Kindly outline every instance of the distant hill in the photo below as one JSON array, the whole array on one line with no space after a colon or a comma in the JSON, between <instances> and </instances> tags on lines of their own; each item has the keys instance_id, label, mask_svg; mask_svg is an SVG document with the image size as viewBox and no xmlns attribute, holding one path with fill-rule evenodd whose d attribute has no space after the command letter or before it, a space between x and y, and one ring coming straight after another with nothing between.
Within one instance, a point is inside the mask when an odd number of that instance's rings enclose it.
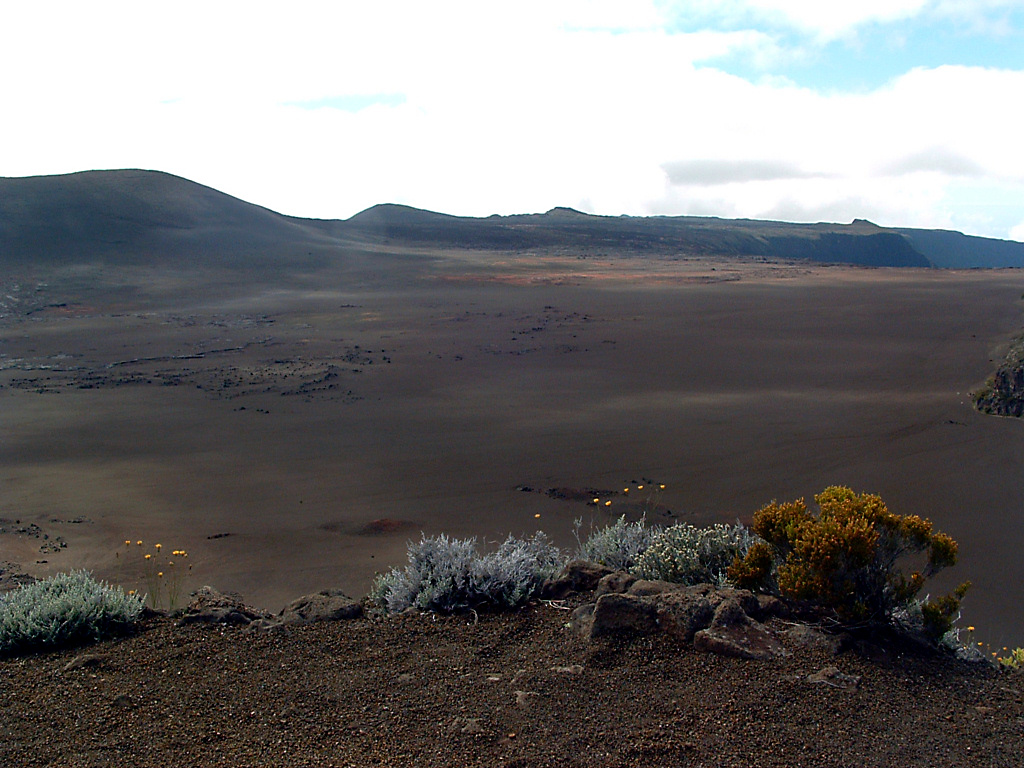
<instances>
[{"instance_id":1,"label":"distant hill","mask_svg":"<svg viewBox=\"0 0 1024 768\"><path fill-rule=\"evenodd\" d=\"M849 224L806 224L684 216L619 217L590 215L567 208L556 208L544 213L480 218L453 216L394 204L376 205L346 220L318 220L289 217L167 173L139 170L116 170L21 178L0 178L0 263L72 263L99 260L115 263L143 263L153 260L176 264L282 268L371 245L459 248L486 250L561 249L590 253L742 256L872 266L921 267L1024 267L1024 244L967 236L956 232L883 228L861 219Z\"/></svg>"},{"instance_id":2,"label":"distant hill","mask_svg":"<svg viewBox=\"0 0 1024 768\"><path fill-rule=\"evenodd\" d=\"M459 246L483 249L532 248L567 248L606 252L639 252L698 255L750 256L780 259L794 259L876 266L927 267L933 264L898 232L860 221L850 225L789 223L682 216L637 217L588 215L568 208L556 208L546 213L476 218L450 216L397 205L377 205L347 220L344 232L350 235L427 245Z\"/></svg>"},{"instance_id":3,"label":"distant hill","mask_svg":"<svg viewBox=\"0 0 1024 768\"><path fill-rule=\"evenodd\" d=\"M88 260L137 263L153 257L183 263L220 263L247 262L271 251L279 259L282 250L302 253L301 245L310 241L324 243L330 241L303 220L289 218L179 177L156 171L118 170L23 178L0 178L0 263L35 261L66 263Z\"/></svg>"}]
</instances>

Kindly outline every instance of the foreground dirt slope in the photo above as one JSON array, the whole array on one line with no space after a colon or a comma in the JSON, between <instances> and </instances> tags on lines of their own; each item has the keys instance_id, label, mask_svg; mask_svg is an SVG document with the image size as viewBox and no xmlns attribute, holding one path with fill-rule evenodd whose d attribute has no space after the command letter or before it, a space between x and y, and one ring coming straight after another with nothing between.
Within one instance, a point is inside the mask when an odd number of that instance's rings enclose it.
<instances>
[{"instance_id":1,"label":"foreground dirt slope","mask_svg":"<svg viewBox=\"0 0 1024 768\"><path fill-rule=\"evenodd\" d=\"M10 766L589 766L1018 766L1024 763L1024 678L974 665L891 653L827 653L800 648L782 661L758 662L722 658L650 636L593 645L567 630L568 612L542 603L514 615L440 619L425 616L315 624L278 634L208 626L175 627L169 619L149 620L134 637L83 649L0 662L0 764ZM806 678L830 665L861 679L854 689L811 683Z\"/></svg>"}]
</instances>

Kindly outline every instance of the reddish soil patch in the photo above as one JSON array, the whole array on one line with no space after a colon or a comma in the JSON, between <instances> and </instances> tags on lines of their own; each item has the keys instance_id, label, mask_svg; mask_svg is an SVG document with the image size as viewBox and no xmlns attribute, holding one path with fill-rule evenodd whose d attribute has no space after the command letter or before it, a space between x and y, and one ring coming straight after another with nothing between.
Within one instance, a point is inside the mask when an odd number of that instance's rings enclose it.
<instances>
[{"instance_id":1,"label":"reddish soil patch","mask_svg":"<svg viewBox=\"0 0 1024 768\"><path fill-rule=\"evenodd\" d=\"M415 526L411 521L391 518L380 518L369 522L362 526L358 531L358 535L364 535L371 536L396 534L410 529Z\"/></svg>"}]
</instances>

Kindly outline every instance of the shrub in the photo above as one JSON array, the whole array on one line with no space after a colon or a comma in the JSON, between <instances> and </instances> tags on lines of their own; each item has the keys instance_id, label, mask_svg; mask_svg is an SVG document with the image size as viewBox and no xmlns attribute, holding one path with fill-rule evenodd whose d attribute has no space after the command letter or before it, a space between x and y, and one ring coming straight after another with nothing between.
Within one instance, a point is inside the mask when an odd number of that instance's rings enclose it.
<instances>
[{"instance_id":1,"label":"shrub","mask_svg":"<svg viewBox=\"0 0 1024 768\"><path fill-rule=\"evenodd\" d=\"M615 522L591 533L585 541L579 542L579 532L580 520L576 521L576 534L579 544L577 554L579 558L604 565L617 570L628 570L633 567L637 559L648 547L660 529L647 527L643 519L636 522L627 522L624 515Z\"/></svg>"},{"instance_id":2,"label":"shrub","mask_svg":"<svg viewBox=\"0 0 1024 768\"><path fill-rule=\"evenodd\" d=\"M125 594L120 588L96 581L85 570L57 575L19 588L0 596L0 655L93 642L122 632L137 620L143 608L143 597Z\"/></svg>"},{"instance_id":3,"label":"shrub","mask_svg":"<svg viewBox=\"0 0 1024 768\"><path fill-rule=\"evenodd\" d=\"M562 565L561 553L548 540L545 534L539 532L531 538L519 539L510 535L495 552L482 556L478 552L475 539L451 539L444 535L423 538L417 543L410 543L408 549L409 564L403 569L394 569L376 578L369 598L389 613L397 613L412 607L420 610L447 613L484 607L513 608L526 602L536 594L544 580L551 577Z\"/></svg>"},{"instance_id":4,"label":"shrub","mask_svg":"<svg viewBox=\"0 0 1024 768\"><path fill-rule=\"evenodd\" d=\"M815 514L809 511L803 500L781 504L773 502L754 514L753 531L767 542L765 547L756 546L735 561L728 574L740 586L778 592L785 597L808 602L829 610L843 623L892 622L894 610L908 606L921 589L926 579L956 561L957 543L946 534L934 532L930 522L917 516L902 516L891 513L878 495L858 494L846 487L830 487L814 498L820 510ZM950 628L968 584L951 595L921 604L926 633L936 640ZM905 576L898 562L915 554L924 559L924 567Z\"/></svg>"},{"instance_id":5,"label":"shrub","mask_svg":"<svg viewBox=\"0 0 1024 768\"><path fill-rule=\"evenodd\" d=\"M735 559L744 557L755 540L748 529L741 525L729 526L720 523L703 529L683 522L656 532L652 538L649 545L637 558L631 572L642 578L668 581L685 584L711 583L724 584L726 572Z\"/></svg>"},{"instance_id":6,"label":"shrub","mask_svg":"<svg viewBox=\"0 0 1024 768\"><path fill-rule=\"evenodd\" d=\"M553 576L562 567L564 560L561 553L547 538L543 532L537 532L533 537L520 540L510 535L499 547L497 551L489 554L474 563L473 580L477 593L486 597L483 603L512 608L525 603L535 595L544 581Z\"/></svg>"},{"instance_id":7,"label":"shrub","mask_svg":"<svg viewBox=\"0 0 1024 768\"><path fill-rule=\"evenodd\" d=\"M998 662L1004 667L1017 670L1024 667L1024 648L1019 647L1008 651L1008 655L999 657Z\"/></svg>"}]
</instances>

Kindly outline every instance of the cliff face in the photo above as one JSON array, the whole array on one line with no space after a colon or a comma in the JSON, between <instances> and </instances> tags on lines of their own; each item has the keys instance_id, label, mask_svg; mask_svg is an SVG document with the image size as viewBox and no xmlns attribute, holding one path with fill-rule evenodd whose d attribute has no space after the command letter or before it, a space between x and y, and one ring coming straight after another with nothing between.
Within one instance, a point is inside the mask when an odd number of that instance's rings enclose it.
<instances>
[{"instance_id":1,"label":"cliff face","mask_svg":"<svg viewBox=\"0 0 1024 768\"><path fill-rule=\"evenodd\" d=\"M982 389L974 394L975 406L982 412L997 415L1019 417L1024 416L1024 336L1020 336L1014 343L1004 361Z\"/></svg>"}]
</instances>

